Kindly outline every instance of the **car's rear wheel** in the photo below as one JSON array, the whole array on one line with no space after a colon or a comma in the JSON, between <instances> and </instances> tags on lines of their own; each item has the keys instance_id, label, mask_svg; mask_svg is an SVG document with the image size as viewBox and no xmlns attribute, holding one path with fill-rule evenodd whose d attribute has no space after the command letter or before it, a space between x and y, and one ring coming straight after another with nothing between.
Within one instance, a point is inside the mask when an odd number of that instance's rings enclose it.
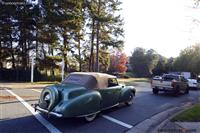
<instances>
[{"instance_id":1,"label":"car's rear wheel","mask_svg":"<svg viewBox=\"0 0 200 133\"><path fill-rule=\"evenodd\" d=\"M91 122L92 121L96 118L97 114L98 113L93 113L95 114L88 115L84 117L87 122Z\"/></svg>"},{"instance_id":2,"label":"car's rear wheel","mask_svg":"<svg viewBox=\"0 0 200 133\"><path fill-rule=\"evenodd\" d=\"M128 101L125 102L126 105L129 106L133 104L134 93L131 93L129 97Z\"/></svg>"},{"instance_id":3,"label":"car's rear wheel","mask_svg":"<svg viewBox=\"0 0 200 133\"><path fill-rule=\"evenodd\" d=\"M153 88L153 94L158 94L159 90L157 88Z\"/></svg>"}]
</instances>

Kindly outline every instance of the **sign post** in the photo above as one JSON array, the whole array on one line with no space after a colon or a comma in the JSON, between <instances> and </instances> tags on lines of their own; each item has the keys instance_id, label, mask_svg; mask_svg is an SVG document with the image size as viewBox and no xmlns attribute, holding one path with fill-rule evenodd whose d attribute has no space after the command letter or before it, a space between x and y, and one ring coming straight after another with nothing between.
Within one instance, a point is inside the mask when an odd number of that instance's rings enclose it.
<instances>
[{"instance_id":1,"label":"sign post","mask_svg":"<svg viewBox=\"0 0 200 133\"><path fill-rule=\"evenodd\" d=\"M62 82L64 79L64 74L65 64L64 57L62 60L62 72L61 77L62 75Z\"/></svg>"},{"instance_id":2,"label":"sign post","mask_svg":"<svg viewBox=\"0 0 200 133\"><path fill-rule=\"evenodd\" d=\"M32 57L31 60L31 83L35 82L34 81L34 57Z\"/></svg>"},{"instance_id":3,"label":"sign post","mask_svg":"<svg viewBox=\"0 0 200 133\"><path fill-rule=\"evenodd\" d=\"M34 81L34 68L35 62L36 54L34 50L31 50L29 54L29 56L31 60L31 83L35 82Z\"/></svg>"}]
</instances>

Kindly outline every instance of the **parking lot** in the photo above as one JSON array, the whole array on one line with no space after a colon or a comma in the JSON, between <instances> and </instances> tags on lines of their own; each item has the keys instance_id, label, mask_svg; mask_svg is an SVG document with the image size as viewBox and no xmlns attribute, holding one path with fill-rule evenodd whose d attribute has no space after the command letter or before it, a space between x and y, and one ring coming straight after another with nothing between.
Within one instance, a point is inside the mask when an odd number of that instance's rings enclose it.
<instances>
[{"instance_id":1,"label":"parking lot","mask_svg":"<svg viewBox=\"0 0 200 133\"><path fill-rule=\"evenodd\" d=\"M35 112L31 106L32 103L37 103L41 92L41 88L22 87L18 88L12 88L0 87L0 132L4 133L11 132L26 132L59 132L68 133L66 132L75 133L81 133L88 132L86 133L101 132L108 133L112 132L121 133L126 132L139 123L147 119L156 114L172 107L179 106L183 105L189 102L192 102L199 99L200 95L200 91L196 90L191 90L188 95L182 95L175 97L169 94L162 93L158 95L154 95L149 84L141 82L136 84L136 96L134 100L134 104L130 106L120 105L111 109L101 112L97 118L92 122L88 123L82 118L61 118L49 117L45 115Z\"/></svg>"}]
</instances>

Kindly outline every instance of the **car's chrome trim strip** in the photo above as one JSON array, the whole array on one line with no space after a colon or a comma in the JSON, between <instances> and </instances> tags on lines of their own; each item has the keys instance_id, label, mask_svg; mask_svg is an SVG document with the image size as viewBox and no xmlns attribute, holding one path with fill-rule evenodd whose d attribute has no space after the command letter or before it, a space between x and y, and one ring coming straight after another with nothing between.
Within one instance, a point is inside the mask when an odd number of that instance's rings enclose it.
<instances>
[{"instance_id":1,"label":"car's chrome trim strip","mask_svg":"<svg viewBox=\"0 0 200 133\"><path fill-rule=\"evenodd\" d=\"M76 116L77 117L83 117L95 114L99 113L101 111L98 111L96 112L84 115Z\"/></svg>"},{"instance_id":2,"label":"car's chrome trim strip","mask_svg":"<svg viewBox=\"0 0 200 133\"><path fill-rule=\"evenodd\" d=\"M116 104L102 109L102 110L106 110L114 107L119 105L119 103Z\"/></svg>"},{"instance_id":3,"label":"car's chrome trim strip","mask_svg":"<svg viewBox=\"0 0 200 133\"><path fill-rule=\"evenodd\" d=\"M49 113L47 114L53 115L57 117L63 117L63 115L55 112L50 112L47 110L43 109L38 106L35 107L36 111L38 110L42 112Z\"/></svg>"}]
</instances>

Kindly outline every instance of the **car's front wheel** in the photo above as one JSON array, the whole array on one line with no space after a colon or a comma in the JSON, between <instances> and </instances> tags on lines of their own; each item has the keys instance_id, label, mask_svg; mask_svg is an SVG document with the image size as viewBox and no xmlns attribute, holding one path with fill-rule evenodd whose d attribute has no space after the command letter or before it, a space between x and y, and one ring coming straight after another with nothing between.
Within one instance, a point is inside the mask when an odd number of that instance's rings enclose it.
<instances>
[{"instance_id":1,"label":"car's front wheel","mask_svg":"<svg viewBox=\"0 0 200 133\"><path fill-rule=\"evenodd\" d=\"M96 118L97 114L98 113L96 113L89 115L85 116L85 120L88 122L90 122L94 120Z\"/></svg>"},{"instance_id":2,"label":"car's front wheel","mask_svg":"<svg viewBox=\"0 0 200 133\"><path fill-rule=\"evenodd\" d=\"M129 97L128 101L125 102L126 105L130 106L133 102L134 94L132 92Z\"/></svg>"}]
</instances>

